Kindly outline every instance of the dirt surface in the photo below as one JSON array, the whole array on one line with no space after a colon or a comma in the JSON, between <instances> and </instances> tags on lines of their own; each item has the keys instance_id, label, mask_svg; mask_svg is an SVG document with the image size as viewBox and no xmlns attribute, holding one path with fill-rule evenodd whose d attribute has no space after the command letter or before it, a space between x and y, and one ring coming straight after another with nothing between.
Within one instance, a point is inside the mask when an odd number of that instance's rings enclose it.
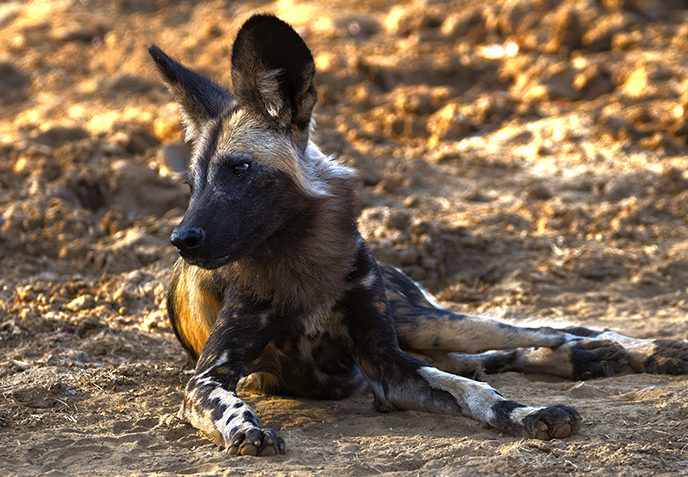
<instances>
[{"instance_id":1,"label":"dirt surface","mask_svg":"<svg viewBox=\"0 0 688 477\"><path fill-rule=\"evenodd\" d=\"M0 461L1 475L279 474L300 475L471 475L494 474L684 475L688 470L688 377L630 375L580 382L511 373L481 376L510 397L535 405L558 402L574 405L585 418L579 436L546 442L504 436L471 420L413 412L375 413L370 396L320 402L264 396L248 396L264 423L279 430L289 446L285 457L232 458L175 417L191 367L168 324L164 307L165 284L176 254L166 238L183 213L188 192L178 176L187 158L175 104L155 76L145 48L152 42L203 72L227 82L232 39L241 23L255 11L272 11L294 25L312 48L318 69L318 140L323 150L360 169L361 229L377 257L402 268L454 310L609 327L637 337L687 338L688 332L688 173L688 4L679 0L509 0L489 2L295 1L198 2L85 0L6 2L0 5Z\"/></svg>"}]
</instances>

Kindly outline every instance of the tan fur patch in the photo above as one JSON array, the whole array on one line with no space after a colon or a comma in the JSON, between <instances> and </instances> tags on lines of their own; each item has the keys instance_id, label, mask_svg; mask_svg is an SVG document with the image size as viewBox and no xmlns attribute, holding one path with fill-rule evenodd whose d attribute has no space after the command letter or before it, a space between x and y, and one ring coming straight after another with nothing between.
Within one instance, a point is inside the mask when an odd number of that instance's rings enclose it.
<instances>
[{"instance_id":1,"label":"tan fur patch","mask_svg":"<svg viewBox=\"0 0 688 477\"><path fill-rule=\"evenodd\" d=\"M210 274L211 272L194 267L188 266L180 275L174 298L174 304L178 322L178 330L183 339L192 347L196 354L200 354L209 335L213 324L221 307L221 303L207 290L201 288L201 274Z\"/></svg>"}]
</instances>

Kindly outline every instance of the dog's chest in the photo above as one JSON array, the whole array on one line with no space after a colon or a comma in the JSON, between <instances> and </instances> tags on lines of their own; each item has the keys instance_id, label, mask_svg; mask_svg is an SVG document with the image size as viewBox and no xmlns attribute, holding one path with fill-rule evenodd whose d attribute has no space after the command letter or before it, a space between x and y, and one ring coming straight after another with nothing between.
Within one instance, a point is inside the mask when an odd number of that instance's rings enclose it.
<instances>
[{"instance_id":1,"label":"dog's chest","mask_svg":"<svg viewBox=\"0 0 688 477\"><path fill-rule=\"evenodd\" d=\"M342 317L340 313L333 311L334 302L323 304L314 310L301 316L300 323L303 328L303 334L308 337L313 337L321 334L325 332L331 333L339 331L342 326Z\"/></svg>"}]
</instances>

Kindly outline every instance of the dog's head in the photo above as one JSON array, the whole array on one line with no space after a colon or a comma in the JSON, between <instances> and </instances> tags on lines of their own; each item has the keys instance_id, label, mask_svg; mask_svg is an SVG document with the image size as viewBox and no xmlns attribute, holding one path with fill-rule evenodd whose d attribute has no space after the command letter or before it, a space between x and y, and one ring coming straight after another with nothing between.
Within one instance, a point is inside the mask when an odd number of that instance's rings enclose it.
<instances>
[{"instance_id":1,"label":"dog's head","mask_svg":"<svg viewBox=\"0 0 688 477\"><path fill-rule=\"evenodd\" d=\"M328 184L314 172L308 139L313 108L317 97L313 81L315 69L312 55L302 39L289 25L271 15L254 15L242 26L234 42L231 61L232 93L176 62L154 45L149 50L163 79L180 104L187 139L194 147L188 175L191 192L190 203L183 219L171 234L171 240L187 262L206 268L214 268L247 255L306 209L308 205L328 195Z\"/></svg>"}]
</instances>

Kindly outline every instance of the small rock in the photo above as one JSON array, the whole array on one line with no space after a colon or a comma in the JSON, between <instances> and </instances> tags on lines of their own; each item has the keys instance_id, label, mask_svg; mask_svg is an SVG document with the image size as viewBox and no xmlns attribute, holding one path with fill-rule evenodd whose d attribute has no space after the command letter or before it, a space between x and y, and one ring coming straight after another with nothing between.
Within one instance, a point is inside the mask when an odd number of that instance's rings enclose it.
<instances>
[{"instance_id":1,"label":"small rock","mask_svg":"<svg viewBox=\"0 0 688 477\"><path fill-rule=\"evenodd\" d=\"M611 45L613 50L618 50L622 51L631 49L637 46L643 39L643 33L640 29L636 28L628 32L620 32L614 35L611 40Z\"/></svg>"},{"instance_id":2,"label":"small rock","mask_svg":"<svg viewBox=\"0 0 688 477\"><path fill-rule=\"evenodd\" d=\"M95 303L93 296L89 294L85 294L77 297L63 307L72 312L77 312L85 309L89 309L93 307Z\"/></svg>"},{"instance_id":3,"label":"small rock","mask_svg":"<svg viewBox=\"0 0 688 477\"><path fill-rule=\"evenodd\" d=\"M631 97L641 97L646 95L651 86L649 78L649 71L645 66L641 66L630 73L627 77L625 82L621 86L621 90L627 95Z\"/></svg>"},{"instance_id":4,"label":"small rock","mask_svg":"<svg viewBox=\"0 0 688 477\"><path fill-rule=\"evenodd\" d=\"M115 142L119 144L130 154L143 154L149 148L159 145L159 140L143 126L135 126L127 128L128 130L118 132L115 136Z\"/></svg>"},{"instance_id":5,"label":"small rock","mask_svg":"<svg viewBox=\"0 0 688 477\"><path fill-rule=\"evenodd\" d=\"M393 136L406 137L410 138L417 137L424 137L426 134L425 122L416 116L402 115L393 115L387 116L384 120L384 124L385 132Z\"/></svg>"},{"instance_id":6,"label":"small rock","mask_svg":"<svg viewBox=\"0 0 688 477\"><path fill-rule=\"evenodd\" d=\"M632 26L640 24L643 20L632 14L620 12L616 12L609 14L600 16L584 34L582 38L582 43L585 48L591 51L597 52L610 50L612 47L612 40L616 34L629 31Z\"/></svg>"},{"instance_id":7,"label":"small rock","mask_svg":"<svg viewBox=\"0 0 688 477\"><path fill-rule=\"evenodd\" d=\"M441 33L447 38L453 40L457 40L466 38L475 43L483 42L486 37L487 33L480 8L473 8L449 14L442 24L441 29Z\"/></svg>"},{"instance_id":8,"label":"small rock","mask_svg":"<svg viewBox=\"0 0 688 477\"><path fill-rule=\"evenodd\" d=\"M154 122L153 127L154 134L159 141L167 141L179 139L182 128L178 106L174 103L170 103L161 109Z\"/></svg>"},{"instance_id":9,"label":"small rock","mask_svg":"<svg viewBox=\"0 0 688 477\"><path fill-rule=\"evenodd\" d=\"M550 190L543 184L539 182L536 182L529 185L526 190L527 198L533 200L547 200L551 198L552 194Z\"/></svg>"},{"instance_id":10,"label":"small rock","mask_svg":"<svg viewBox=\"0 0 688 477\"><path fill-rule=\"evenodd\" d=\"M471 132L472 128L470 121L466 115L461 111L461 107L455 103L449 103L434 114L428 119L427 127L430 134L429 145L432 147L442 140L457 140L463 138Z\"/></svg>"},{"instance_id":11,"label":"small rock","mask_svg":"<svg viewBox=\"0 0 688 477\"><path fill-rule=\"evenodd\" d=\"M374 17L369 15L356 15L354 16L349 16L338 21L338 27L343 27L350 36L359 39L364 40L375 34L379 31L380 26Z\"/></svg>"},{"instance_id":12,"label":"small rock","mask_svg":"<svg viewBox=\"0 0 688 477\"><path fill-rule=\"evenodd\" d=\"M577 12L572 8L564 5L554 13L552 31L549 39L544 46L544 50L551 53L559 53L566 52L581 48L584 30Z\"/></svg>"},{"instance_id":13,"label":"small rock","mask_svg":"<svg viewBox=\"0 0 688 477\"><path fill-rule=\"evenodd\" d=\"M610 73L600 65L589 65L574 76L573 83L573 87L580 92L582 97L586 99L593 99L603 94L610 93L614 88Z\"/></svg>"},{"instance_id":14,"label":"small rock","mask_svg":"<svg viewBox=\"0 0 688 477\"><path fill-rule=\"evenodd\" d=\"M55 28L51 31L51 35L54 40L61 42L68 42L75 41L90 42L97 38L101 37L109 30L104 25L97 23L86 24L80 22L66 25Z\"/></svg>"},{"instance_id":15,"label":"small rock","mask_svg":"<svg viewBox=\"0 0 688 477\"><path fill-rule=\"evenodd\" d=\"M444 17L444 9L442 5L429 5L425 2L420 1L409 5L397 5L392 8L384 21L384 27L387 32L393 35L406 36L414 32L424 28L438 28L442 25Z\"/></svg>"},{"instance_id":16,"label":"small rock","mask_svg":"<svg viewBox=\"0 0 688 477\"><path fill-rule=\"evenodd\" d=\"M78 126L70 126L54 125L46 128L40 133L32 138L35 141L46 146L55 147L59 146L64 143L88 138L90 133Z\"/></svg>"},{"instance_id":17,"label":"small rock","mask_svg":"<svg viewBox=\"0 0 688 477\"><path fill-rule=\"evenodd\" d=\"M2 90L2 94L0 94L0 104L7 104L20 102L26 99L26 88L30 85L31 81L30 76L17 69L17 67L8 62L0 62L0 87Z\"/></svg>"}]
</instances>

